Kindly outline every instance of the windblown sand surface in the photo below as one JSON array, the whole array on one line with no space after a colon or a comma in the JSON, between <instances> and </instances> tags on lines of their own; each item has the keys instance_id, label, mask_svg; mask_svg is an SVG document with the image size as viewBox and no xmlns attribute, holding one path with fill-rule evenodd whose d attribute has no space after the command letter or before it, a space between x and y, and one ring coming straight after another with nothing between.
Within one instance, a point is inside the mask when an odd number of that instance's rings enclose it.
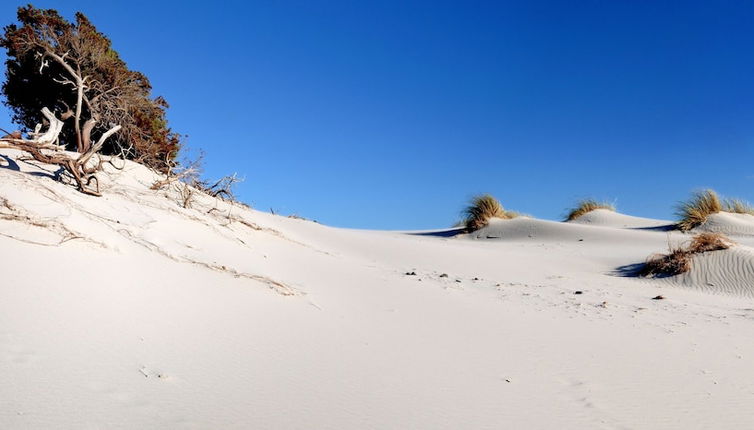
<instances>
[{"instance_id":1,"label":"windblown sand surface","mask_svg":"<svg viewBox=\"0 0 754 430\"><path fill-rule=\"evenodd\" d=\"M697 229L703 231L718 232L731 235L754 236L754 216L747 214L742 214L722 212L710 215L705 223Z\"/></svg>"},{"instance_id":2,"label":"windblown sand surface","mask_svg":"<svg viewBox=\"0 0 754 430\"><path fill-rule=\"evenodd\" d=\"M604 209L596 209L581 216L569 223L594 225L618 228L655 228L666 227L674 223L670 221L664 221L627 215Z\"/></svg>"},{"instance_id":3,"label":"windblown sand surface","mask_svg":"<svg viewBox=\"0 0 754 430\"><path fill-rule=\"evenodd\" d=\"M565 223L526 218L499 220L470 236L443 231L406 233L345 230L264 213L202 196L187 210L178 205L176 191L150 191L155 175L132 162L103 178L101 199L85 196L51 178L55 170L19 161L17 152L5 151L0 159L0 243L3 269L0 287L0 428L217 429L563 429L748 428L754 425L752 363L754 356L754 239L754 220L718 215L705 228L728 228L737 247L696 256L690 274L648 281L630 276L641 261L689 237L667 228L669 222L598 211L576 222Z\"/></svg>"}]
</instances>

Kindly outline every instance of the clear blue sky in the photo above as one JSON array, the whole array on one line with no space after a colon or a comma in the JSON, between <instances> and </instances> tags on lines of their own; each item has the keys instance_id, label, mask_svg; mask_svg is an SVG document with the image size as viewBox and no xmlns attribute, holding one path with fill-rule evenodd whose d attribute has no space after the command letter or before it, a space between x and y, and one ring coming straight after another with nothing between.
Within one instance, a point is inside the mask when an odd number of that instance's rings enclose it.
<instances>
[{"instance_id":1,"label":"clear blue sky","mask_svg":"<svg viewBox=\"0 0 754 430\"><path fill-rule=\"evenodd\" d=\"M236 172L246 177L237 194L258 209L294 213L336 226L388 229L444 228L454 222L467 199L475 193L492 192L507 208L554 220L579 198L592 196L615 201L622 212L649 217L672 217L673 205L695 188L712 187L725 195L754 199L754 1L520 1L516 2L372 1L251 1L247 2L91 1L35 1L36 7L55 8L70 18L81 9L110 38L129 66L148 75L157 94L171 102L169 118L175 130L189 135L188 146L205 149L208 177ZM5 24L15 20L15 3L5 0L0 9ZM8 124L8 112L0 109L0 124Z\"/></svg>"}]
</instances>

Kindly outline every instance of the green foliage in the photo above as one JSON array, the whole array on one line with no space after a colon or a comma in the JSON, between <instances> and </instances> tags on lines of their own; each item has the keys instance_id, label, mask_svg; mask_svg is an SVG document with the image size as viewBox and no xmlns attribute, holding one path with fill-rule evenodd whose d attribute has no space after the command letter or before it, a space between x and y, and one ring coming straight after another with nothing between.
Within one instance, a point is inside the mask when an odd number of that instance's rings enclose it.
<instances>
[{"instance_id":1,"label":"green foliage","mask_svg":"<svg viewBox=\"0 0 754 430\"><path fill-rule=\"evenodd\" d=\"M103 34L81 13L76 14L74 23L69 22L54 9L39 9L29 5L18 8L18 23L5 26L0 45L7 50L6 80L2 88L6 104L13 113L13 120L28 130L33 130L35 125L42 122L41 109L46 106L60 114L76 107L77 97L71 86L60 82L61 77L69 77L62 65L42 57L46 49L55 53L80 70L88 80L91 101L99 94L100 105L94 108L82 103L82 118L97 118L94 132L103 132L113 123L122 125L123 129L109 139L102 152L113 154L123 153L128 157L164 172L173 164L180 145L180 136L169 128L166 118L167 102L160 97L152 98L150 82L145 75L130 69L113 48L110 40ZM74 127L66 125L60 136L62 143L74 150L76 142Z\"/></svg>"}]
</instances>

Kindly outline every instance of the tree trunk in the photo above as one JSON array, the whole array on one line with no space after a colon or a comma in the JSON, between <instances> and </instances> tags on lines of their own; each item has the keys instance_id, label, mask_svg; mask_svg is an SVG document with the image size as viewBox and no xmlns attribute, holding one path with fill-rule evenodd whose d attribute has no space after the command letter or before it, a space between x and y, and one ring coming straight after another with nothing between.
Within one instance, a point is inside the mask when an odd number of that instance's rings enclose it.
<instances>
[{"instance_id":1,"label":"tree trunk","mask_svg":"<svg viewBox=\"0 0 754 430\"><path fill-rule=\"evenodd\" d=\"M81 132L81 136L82 142L81 147L78 152L84 153L90 149L91 145L91 133L97 121L93 119L88 119L84 124L83 128Z\"/></svg>"},{"instance_id":2,"label":"tree trunk","mask_svg":"<svg viewBox=\"0 0 754 430\"><path fill-rule=\"evenodd\" d=\"M82 137L82 133L80 127L80 118L82 109L84 84L80 77L76 75L77 85L77 98L76 109L74 117L74 123L77 141L77 152L82 153L86 151Z\"/></svg>"},{"instance_id":3,"label":"tree trunk","mask_svg":"<svg viewBox=\"0 0 754 430\"><path fill-rule=\"evenodd\" d=\"M41 134L34 134L32 139L21 139L13 137L6 137L0 138L0 148L10 148L17 149L30 153L34 159L43 163L59 165L69 172L74 178L81 192L90 195L99 196L99 182L95 174L102 168L102 158L93 166L86 165L95 154L99 151L110 136L121 129L120 125L114 126L101 135L97 142L75 158L65 152L65 148L56 144L64 122L57 118L50 110L45 107L42 112L49 122L49 127L47 131ZM90 120L85 125L88 138L96 121ZM91 187L92 181L97 185L96 190Z\"/></svg>"}]
</instances>

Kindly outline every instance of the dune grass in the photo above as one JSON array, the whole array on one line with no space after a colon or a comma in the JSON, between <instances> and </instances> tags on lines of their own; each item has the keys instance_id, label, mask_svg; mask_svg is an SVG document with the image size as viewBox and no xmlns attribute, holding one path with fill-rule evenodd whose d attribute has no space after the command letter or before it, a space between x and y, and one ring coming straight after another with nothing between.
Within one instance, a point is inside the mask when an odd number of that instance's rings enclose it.
<instances>
[{"instance_id":1,"label":"dune grass","mask_svg":"<svg viewBox=\"0 0 754 430\"><path fill-rule=\"evenodd\" d=\"M611 204L606 202L602 202L592 199L584 199L579 202L577 206L570 210L565 219L565 221L572 221L580 217L585 214L598 209L604 209L612 211L615 211L615 206Z\"/></svg>"},{"instance_id":2,"label":"dune grass","mask_svg":"<svg viewBox=\"0 0 754 430\"><path fill-rule=\"evenodd\" d=\"M688 251L693 254L719 250L728 249L736 243L721 233L704 232L696 235L692 238L687 248Z\"/></svg>"},{"instance_id":3,"label":"dune grass","mask_svg":"<svg viewBox=\"0 0 754 430\"><path fill-rule=\"evenodd\" d=\"M721 212L754 215L754 207L746 201L739 199L723 199L713 190L707 189L701 191L695 192L689 200L679 204L676 213L679 218L677 225L680 230L687 231L699 226L705 222L710 215Z\"/></svg>"},{"instance_id":4,"label":"dune grass","mask_svg":"<svg viewBox=\"0 0 754 430\"><path fill-rule=\"evenodd\" d=\"M754 215L754 207L749 203L745 201L738 199L726 199L723 203L723 211L726 212L742 214Z\"/></svg>"},{"instance_id":5,"label":"dune grass","mask_svg":"<svg viewBox=\"0 0 754 430\"><path fill-rule=\"evenodd\" d=\"M639 272L639 276L652 277L672 276L688 272L692 266L692 257L696 254L707 252L727 249L736 244L724 235L720 233L712 233L706 232L694 236L686 246L669 246L669 252L666 254L655 254L649 257L642 268Z\"/></svg>"},{"instance_id":6,"label":"dune grass","mask_svg":"<svg viewBox=\"0 0 754 430\"><path fill-rule=\"evenodd\" d=\"M684 249L680 247L670 247L668 254L655 254L649 257L640 271L639 275L645 277L651 277L672 276L688 272L691 268L691 255Z\"/></svg>"},{"instance_id":7,"label":"dune grass","mask_svg":"<svg viewBox=\"0 0 754 430\"><path fill-rule=\"evenodd\" d=\"M510 219L520 215L515 212L505 210L498 200L489 194L484 194L473 197L468 205L463 212L463 225L470 231L474 231L486 226L491 218Z\"/></svg>"},{"instance_id":8,"label":"dune grass","mask_svg":"<svg viewBox=\"0 0 754 430\"><path fill-rule=\"evenodd\" d=\"M711 214L718 213L723 210L723 205L719 197L715 191L710 189L695 192L689 200L679 204L676 213L679 218L677 225L679 229L685 231L690 230L704 223Z\"/></svg>"}]
</instances>

